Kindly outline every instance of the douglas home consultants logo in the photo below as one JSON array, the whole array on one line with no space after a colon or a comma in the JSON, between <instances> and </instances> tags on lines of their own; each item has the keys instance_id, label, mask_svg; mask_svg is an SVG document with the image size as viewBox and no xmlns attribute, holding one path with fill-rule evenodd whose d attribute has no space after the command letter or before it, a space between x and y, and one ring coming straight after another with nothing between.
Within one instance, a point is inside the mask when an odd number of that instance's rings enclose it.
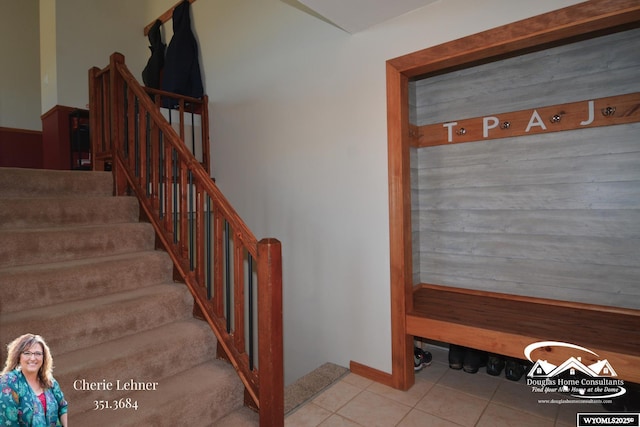
<instances>
[{"instance_id":1,"label":"douglas home consultants logo","mask_svg":"<svg viewBox=\"0 0 640 427\"><path fill-rule=\"evenodd\" d=\"M595 352L580 346L568 343L552 341L544 341L531 344L525 348L524 355L533 365L527 375L527 385L532 387L532 392L539 393L559 393L568 394L573 397L583 399L610 399L625 394L624 382L618 378L613 366L605 359L601 359ZM541 359L533 360L531 354L542 348L547 352L551 349L556 349L558 353L570 355L567 359L557 365ZM581 359L589 355L592 362L585 362Z\"/></svg>"}]
</instances>

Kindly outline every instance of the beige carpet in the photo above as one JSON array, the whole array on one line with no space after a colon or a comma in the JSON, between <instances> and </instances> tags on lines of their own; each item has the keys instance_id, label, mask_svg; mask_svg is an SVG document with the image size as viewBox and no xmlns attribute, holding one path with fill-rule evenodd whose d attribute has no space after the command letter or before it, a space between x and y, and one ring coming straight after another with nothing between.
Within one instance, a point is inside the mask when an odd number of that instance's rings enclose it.
<instances>
[{"instance_id":1,"label":"beige carpet","mask_svg":"<svg viewBox=\"0 0 640 427\"><path fill-rule=\"evenodd\" d=\"M285 399L284 406L286 415L324 390L349 372L348 369L332 363L326 363L321 366L310 373L304 376L285 388Z\"/></svg>"},{"instance_id":2,"label":"beige carpet","mask_svg":"<svg viewBox=\"0 0 640 427\"><path fill-rule=\"evenodd\" d=\"M240 417L256 422L258 416L244 409L244 387L230 363L216 359L216 339L208 324L192 318L193 298L185 285L173 281L173 267L168 254L155 250L154 232L150 224L139 222L139 208L136 198L111 196L113 183L110 172L58 171L0 168L0 357L4 363L7 344L19 335L33 333L43 335L54 356L54 373L69 403L69 424L80 426L188 426L235 425ZM132 381L158 384L151 390L131 391L117 386ZM82 388L83 381L95 384L112 383L112 390ZM111 407L105 410L95 409L100 400ZM138 410L126 406L127 402L137 402ZM121 408L112 409L114 404L126 405Z\"/></svg>"}]
</instances>

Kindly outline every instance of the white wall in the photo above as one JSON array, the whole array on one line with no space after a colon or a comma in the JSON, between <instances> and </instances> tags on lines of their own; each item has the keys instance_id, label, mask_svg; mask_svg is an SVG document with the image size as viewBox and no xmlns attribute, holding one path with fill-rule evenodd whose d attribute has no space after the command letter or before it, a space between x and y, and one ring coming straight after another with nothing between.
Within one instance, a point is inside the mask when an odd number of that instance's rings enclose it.
<instances>
[{"instance_id":1,"label":"white wall","mask_svg":"<svg viewBox=\"0 0 640 427\"><path fill-rule=\"evenodd\" d=\"M328 361L347 366L351 359L390 373L391 367L385 61L397 56L574 3L576 0L483 0L443 0L352 36L279 0L201 0L193 3L194 26L200 45L206 92L210 98L213 169L218 184L258 237L276 237L283 243L285 347L286 384ZM59 67L61 101L67 105L85 105L82 91L72 85L85 76L89 66L106 64L108 54L117 49L126 54L130 68L140 74L148 55L142 28L166 9L175 4L175 0L157 0L153 2L100 1L58 0L57 13L81 10L80 14L104 15L114 29L108 30L106 24L63 21L72 27L58 32L58 49L70 42L74 48L59 55L64 64Z\"/></svg>"},{"instance_id":2,"label":"white wall","mask_svg":"<svg viewBox=\"0 0 640 427\"><path fill-rule=\"evenodd\" d=\"M58 80L57 67L56 30L57 26L56 17L56 5L55 1L47 0L40 0L40 21L39 25L40 35L40 66L41 112L45 113L52 107L58 104Z\"/></svg>"},{"instance_id":3,"label":"white wall","mask_svg":"<svg viewBox=\"0 0 640 427\"><path fill-rule=\"evenodd\" d=\"M51 49L55 49L55 56L47 60L43 66L43 84L47 80L54 85L56 93L48 97L43 97L42 112L46 112L56 105L86 108L88 101L88 70L94 66L102 68L108 65L110 55L117 51L125 55L127 64L136 77L141 80L141 72L146 62L148 55L147 41L143 34L143 29L146 24L150 0L138 0L134 2L126 0L55 0L55 22L46 24L54 26L55 44ZM41 0L50 8L54 0ZM56 75L45 78L48 69ZM41 19L50 19L50 14Z\"/></svg>"},{"instance_id":4,"label":"white wall","mask_svg":"<svg viewBox=\"0 0 640 427\"><path fill-rule=\"evenodd\" d=\"M195 28L199 36L207 89L212 106L212 133L213 169L217 182L258 237L271 236L282 240L284 271L285 369L287 384L328 360L346 367L351 359L390 373L391 366L388 221L385 61L394 57L569 4L576 1L444 0L352 36L277 0L236 0L230 1L202 1L193 3Z\"/></svg>"},{"instance_id":5,"label":"white wall","mask_svg":"<svg viewBox=\"0 0 640 427\"><path fill-rule=\"evenodd\" d=\"M0 55L2 62L0 69L0 127L6 127L31 130L41 130L40 111L39 58L39 42L38 19L39 13L38 0L0 0Z\"/></svg>"}]
</instances>

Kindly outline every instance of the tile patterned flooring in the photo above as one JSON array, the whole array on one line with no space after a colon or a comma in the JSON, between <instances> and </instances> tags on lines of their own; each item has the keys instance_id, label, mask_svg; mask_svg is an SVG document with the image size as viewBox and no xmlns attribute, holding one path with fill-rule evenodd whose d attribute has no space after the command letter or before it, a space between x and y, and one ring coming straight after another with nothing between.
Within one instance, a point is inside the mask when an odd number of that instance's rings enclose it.
<instances>
[{"instance_id":1,"label":"tile patterned flooring","mask_svg":"<svg viewBox=\"0 0 640 427\"><path fill-rule=\"evenodd\" d=\"M475 374L449 369L446 349L429 345L428 349L433 355L433 363L416 374L415 385L405 393L349 373L285 417L285 427L410 427L423 426L446 427L491 427L510 426L563 427L576 426L576 412L604 412L600 404L550 404L538 403L539 398L558 398L558 396L541 396L531 391L524 378L517 382L507 380L504 376L494 377L487 374L483 368Z\"/></svg>"}]
</instances>

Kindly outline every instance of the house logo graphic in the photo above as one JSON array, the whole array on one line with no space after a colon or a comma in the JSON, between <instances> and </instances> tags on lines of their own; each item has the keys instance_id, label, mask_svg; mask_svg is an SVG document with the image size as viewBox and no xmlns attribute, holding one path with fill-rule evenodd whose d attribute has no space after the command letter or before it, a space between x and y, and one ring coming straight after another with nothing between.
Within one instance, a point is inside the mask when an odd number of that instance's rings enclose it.
<instances>
[{"instance_id":1,"label":"house logo graphic","mask_svg":"<svg viewBox=\"0 0 640 427\"><path fill-rule=\"evenodd\" d=\"M562 393L569 394L573 397L585 399L608 399L625 394L624 382L617 378L617 373L607 359L602 359L594 352L588 349L574 344L554 341L543 341L528 345L524 351L524 355L533 365L527 374L527 385L531 386L534 393ZM533 360L532 355L536 350L543 349L547 352L556 348L562 350L563 354L571 352L578 354L570 356L563 362L557 365L546 360L541 359ZM593 355L597 361L589 364L583 362L581 354Z\"/></svg>"}]
</instances>

